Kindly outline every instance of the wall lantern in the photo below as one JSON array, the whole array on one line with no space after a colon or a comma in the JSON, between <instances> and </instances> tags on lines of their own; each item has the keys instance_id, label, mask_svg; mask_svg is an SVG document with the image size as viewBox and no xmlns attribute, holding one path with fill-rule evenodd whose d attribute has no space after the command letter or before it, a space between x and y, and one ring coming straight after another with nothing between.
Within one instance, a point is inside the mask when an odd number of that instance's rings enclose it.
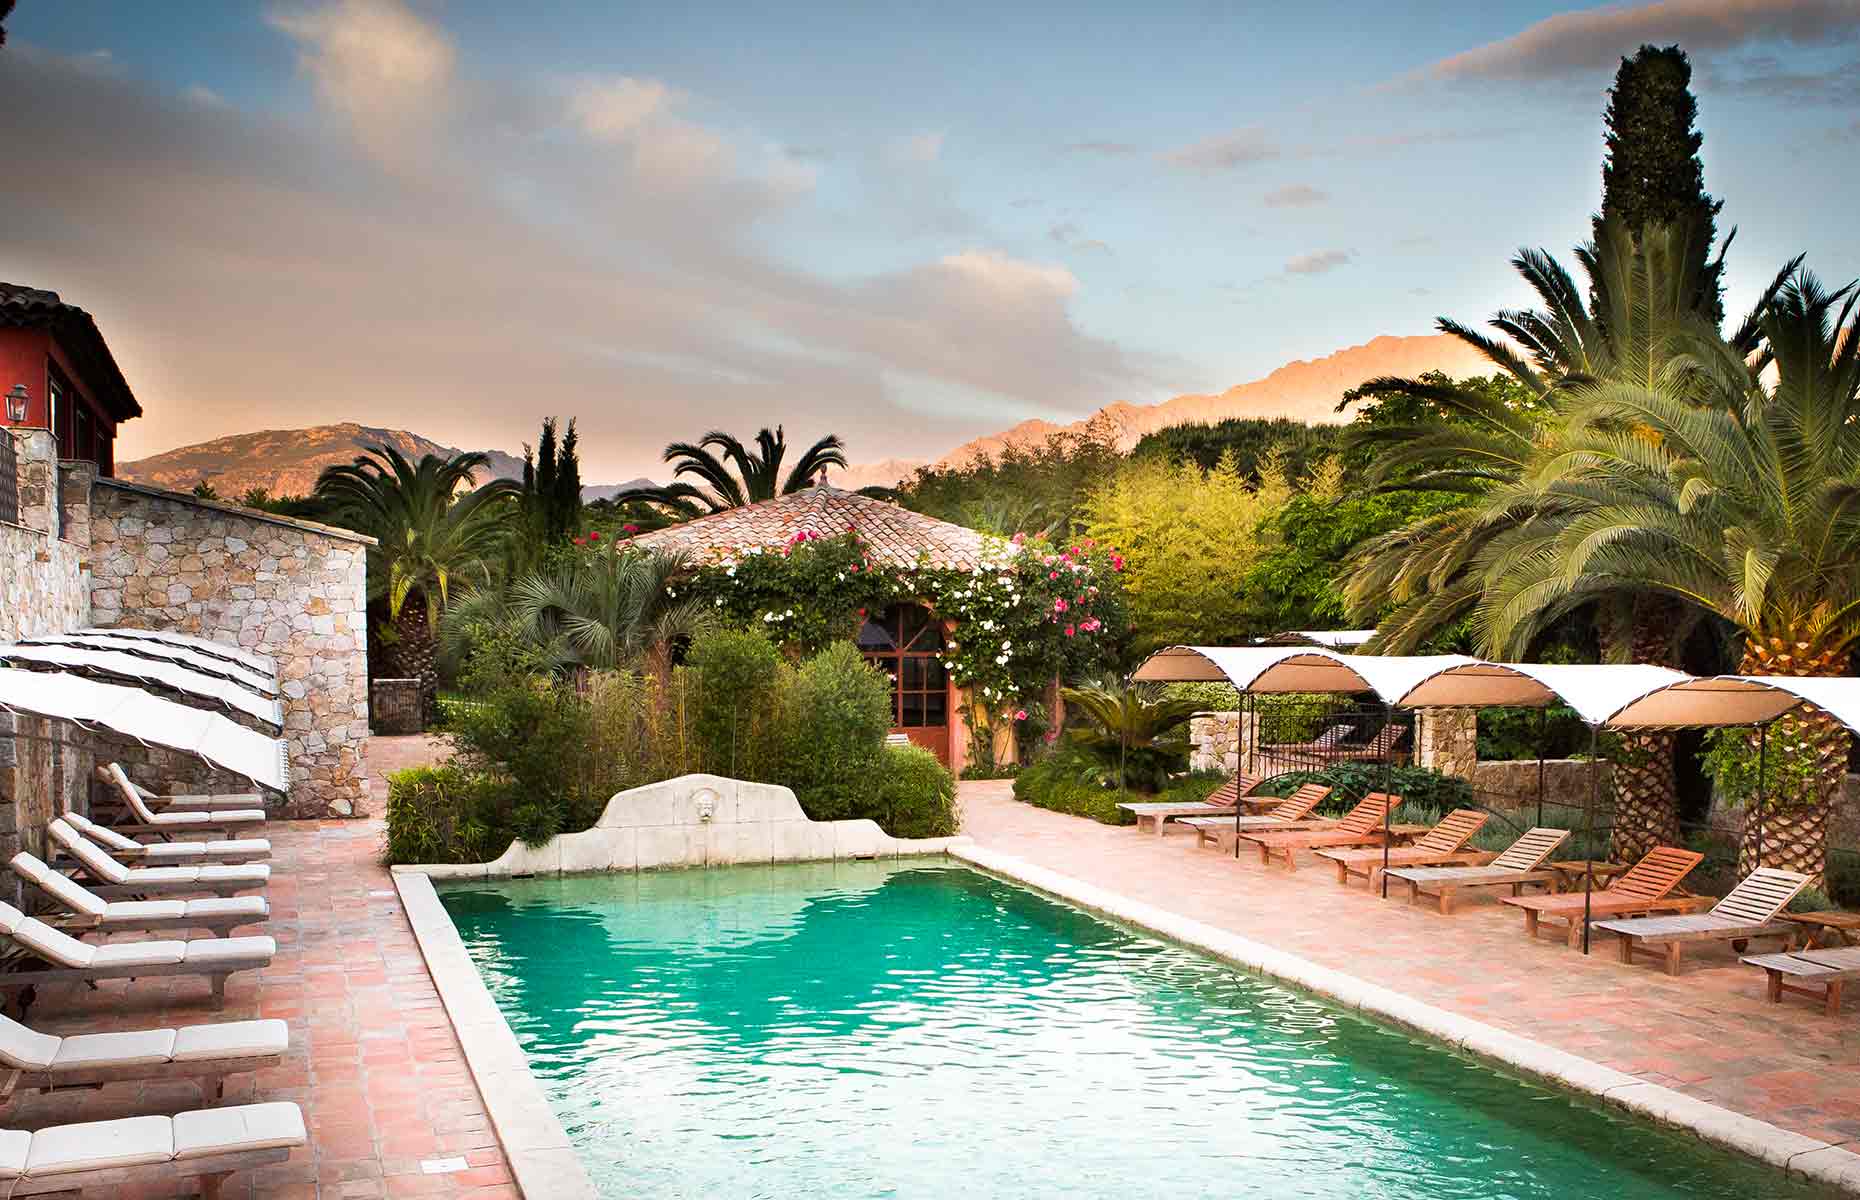
<instances>
[{"instance_id":1,"label":"wall lantern","mask_svg":"<svg viewBox=\"0 0 1860 1200\"><path fill-rule=\"evenodd\" d=\"M14 385L5 397L6 405L6 417L10 424L22 424L26 418L29 396L26 385L22 383Z\"/></svg>"}]
</instances>

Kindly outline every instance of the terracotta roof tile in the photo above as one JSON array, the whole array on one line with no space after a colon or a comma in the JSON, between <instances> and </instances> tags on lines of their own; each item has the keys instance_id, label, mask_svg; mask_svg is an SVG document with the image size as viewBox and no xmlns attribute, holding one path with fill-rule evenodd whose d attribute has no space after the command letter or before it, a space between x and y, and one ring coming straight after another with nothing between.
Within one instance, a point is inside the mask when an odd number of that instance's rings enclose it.
<instances>
[{"instance_id":1,"label":"terracotta roof tile","mask_svg":"<svg viewBox=\"0 0 1860 1200\"><path fill-rule=\"evenodd\" d=\"M774 551L786 546L796 533L810 531L829 538L854 528L866 542L874 561L902 567L916 566L926 554L929 566L968 569L979 566L985 538L977 531L907 510L892 503L818 484L804 490L635 536L634 543L650 548L681 552L704 562L757 547Z\"/></svg>"}]
</instances>

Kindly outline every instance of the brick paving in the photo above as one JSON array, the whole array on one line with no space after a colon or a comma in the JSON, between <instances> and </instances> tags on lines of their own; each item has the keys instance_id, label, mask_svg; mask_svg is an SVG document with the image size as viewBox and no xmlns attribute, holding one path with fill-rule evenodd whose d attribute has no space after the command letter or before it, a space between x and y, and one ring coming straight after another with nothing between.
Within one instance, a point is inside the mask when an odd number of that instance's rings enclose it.
<instances>
[{"instance_id":1,"label":"brick paving","mask_svg":"<svg viewBox=\"0 0 1860 1200\"><path fill-rule=\"evenodd\" d=\"M291 1050L280 1067L228 1078L227 1103L292 1099L304 1109L311 1142L287 1163L232 1177L223 1193L227 1200L372 1200L399 1196L511 1200L519 1196L379 855L383 838L379 819L343 821L272 822L271 918L262 930L278 940L278 954L269 968L232 977L223 1014L207 1007L205 982L197 979L110 981L93 990L62 986L41 989L28 1024L58 1034L266 1017L283 1018L290 1026ZM186 1081L16 1095L0 1124L15 1128L177 1111L201 1104L198 1086ZM377 738L369 752L374 810L382 806L381 772L434 757L435 743L421 738ZM462 1156L467 1170L442 1174L424 1174L421 1161ZM122 1200L175 1195L170 1188L119 1193Z\"/></svg>"},{"instance_id":2,"label":"brick paving","mask_svg":"<svg viewBox=\"0 0 1860 1200\"><path fill-rule=\"evenodd\" d=\"M1400 900L1381 901L1359 881L1340 889L1328 864L1303 854L1295 874L1201 848L1187 832L1157 837L1015 803L1006 781L973 781L960 786L964 829L978 844L1293 953L1444 1008L1808 1136L1860 1150L1860 1003L1830 1020L1815 1003L1793 998L1780 1007L1765 1003L1763 973L1739 964L1727 946L1689 948L1683 975L1670 978L1652 961L1621 965L1613 940L1599 940L1588 958L1549 938L1525 942L1520 913L1476 891L1464 895L1450 918Z\"/></svg>"}]
</instances>

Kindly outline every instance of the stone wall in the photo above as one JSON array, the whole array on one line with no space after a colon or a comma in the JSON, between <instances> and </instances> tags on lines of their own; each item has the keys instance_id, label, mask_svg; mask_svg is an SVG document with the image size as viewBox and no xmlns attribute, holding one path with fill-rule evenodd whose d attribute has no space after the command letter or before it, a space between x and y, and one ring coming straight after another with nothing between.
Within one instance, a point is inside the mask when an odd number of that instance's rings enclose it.
<instances>
[{"instance_id":1,"label":"stone wall","mask_svg":"<svg viewBox=\"0 0 1860 1200\"><path fill-rule=\"evenodd\" d=\"M1477 803L1494 808L1505 809L1535 806L1538 790L1538 764L1536 760L1480 761L1473 770L1471 777ZM1588 805L1592 787L1591 764L1588 760L1552 759L1543 763L1543 786L1546 824L1557 825ZM1608 806L1612 790L1612 765L1605 762L1601 764L1599 792L1604 809Z\"/></svg>"},{"instance_id":2,"label":"stone wall","mask_svg":"<svg viewBox=\"0 0 1860 1200\"><path fill-rule=\"evenodd\" d=\"M1444 708L1424 708L1416 711L1414 764L1454 777L1472 780L1478 763L1477 710Z\"/></svg>"},{"instance_id":3,"label":"stone wall","mask_svg":"<svg viewBox=\"0 0 1860 1200\"><path fill-rule=\"evenodd\" d=\"M21 524L0 524L0 601L0 641L81 627L89 621L89 588L85 570L89 547L62 540L52 501L54 493L55 448L48 433L40 429L14 433L0 429L0 436L13 436L18 451Z\"/></svg>"},{"instance_id":4,"label":"stone wall","mask_svg":"<svg viewBox=\"0 0 1860 1200\"><path fill-rule=\"evenodd\" d=\"M233 644L271 656L278 662L293 781L285 816L349 815L359 811L367 795L362 755L368 733L365 552L370 540L350 532L119 481L97 480L90 516L92 547L91 622L178 631Z\"/></svg>"}]
</instances>

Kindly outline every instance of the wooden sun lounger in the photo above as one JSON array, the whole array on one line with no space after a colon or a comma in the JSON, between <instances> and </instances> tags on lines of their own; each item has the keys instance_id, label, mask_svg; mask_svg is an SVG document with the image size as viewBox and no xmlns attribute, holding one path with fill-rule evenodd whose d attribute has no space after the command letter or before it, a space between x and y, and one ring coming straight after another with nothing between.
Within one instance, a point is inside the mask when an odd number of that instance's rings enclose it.
<instances>
[{"instance_id":1,"label":"wooden sun lounger","mask_svg":"<svg viewBox=\"0 0 1860 1200\"><path fill-rule=\"evenodd\" d=\"M268 901L262 896L225 897L136 901L107 901L74 880L60 874L30 854L21 851L10 863L16 876L45 893L86 924L81 928L107 934L124 931L175 931L202 930L213 936L227 936L237 927L265 923L270 913Z\"/></svg>"},{"instance_id":2,"label":"wooden sun lounger","mask_svg":"<svg viewBox=\"0 0 1860 1200\"><path fill-rule=\"evenodd\" d=\"M128 865L184 865L208 862L237 864L267 860L271 855L270 841L263 838L205 841L140 843L106 826L100 825L75 812L65 812L61 818L110 856Z\"/></svg>"},{"instance_id":3,"label":"wooden sun lounger","mask_svg":"<svg viewBox=\"0 0 1860 1200\"><path fill-rule=\"evenodd\" d=\"M127 776L120 764L112 763L98 769L99 777L112 786L132 815L131 821L117 823L116 828L123 833L141 832L173 836L179 834L201 835L210 831L223 833L235 829L250 829L264 825L269 817L262 806L237 809L186 810L156 812L149 807L141 791Z\"/></svg>"},{"instance_id":4,"label":"wooden sun lounger","mask_svg":"<svg viewBox=\"0 0 1860 1200\"><path fill-rule=\"evenodd\" d=\"M226 1075L278 1066L289 1045L288 1028L283 1020L267 1019L61 1037L39 1033L0 1014L0 1100L18 1091L46 1091L69 1087L93 1087L115 1082L198 1079L207 1100L223 1100Z\"/></svg>"},{"instance_id":5,"label":"wooden sun lounger","mask_svg":"<svg viewBox=\"0 0 1860 1200\"><path fill-rule=\"evenodd\" d=\"M1468 809L1453 811L1435 827L1407 847L1386 849L1387 866L1427 866L1483 864L1497 857L1494 852L1464 850L1464 845L1487 821L1488 813ZM1364 877L1373 889L1385 864L1385 852L1382 847L1361 848L1317 849L1316 855L1335 864L1338 884L1346 886L1352 876Z\"/></svg>"},{"instance_id":6,"label":"wooden sun lounger","mask_svg":"<svg viewBox=\"0 0 1860 1200\"><path fill-rule=\"evenodd\" d=\"M1679 974L1683 947L1690 942L1728 941L1739 954L1751 938L1774 936L1784 938L1784 951L1793 949L1799 925L1778 919L1785 906L1812 881L1808 875L1771 868L1758 868L1706 912L1686 915L1649 917L1596 922L1594 927L1616 934L1619 940L1621 961L1631 964L1636 953L1662 958L1668 975Z\"/></svg>"},{"instance_id":7,"label":"wooden sun lounger","mask_svg":"<svg viewBox=\"0 0 1860 1200\"><path fill-rule=\"evenodd\" d=\"M1296 870L1296 854L1297 850L1372 844L1380 845L1388 833L1383 827L1389 809L1400 804L1400 797L1381 793L1370 793L1332 828L1275 832L1241 832L1240 838L1257 846L1262 865L1270 865L1274 858L1281 858L1288 870Z\"/></svg>"},{"instance_id":8,"label":"wooden sun lounger","mask_svg":"<svg viewBox=\"0 0 1860 1200\"><path fill-rule=\"evenodd\" d=\"M169 895L207 892L222 896L263 889L269 881L269 865L261 863L240 865L211 864L139 867L129 867L114 860L62 819L54 819L46 829L63 854L70 856L95 883L92 891L103 899L138 899L153 895Z\"/></svg>"},{"instance_id":9,"label":"wooden sun lounger","mask_svg":"<svg viewBox=\"0 0 1860 1200\"><path fill-rule=\"evenodd\" d=\"M1585 913L1592 919L1692 912L1712 906L1712 898L1671 895L1679 882L1703 859L1703 854L1673 847L1656 847L1603 891L1586 896L1578 891L1556 895L1500 897L1500 902L1524 909L1526 938L1535 938L1541 922L1547 918L1566 922L1566 943L1573 949L1581 944Z\"/></svg>"},{"instance_id":10,"label":"wooden sun lounger","mask_svg":"<svg viewBox=\"0 0 1860 1200\"><path fill-rule=\"evenodd\" d=\"M1501 854L1485 865L1456 867L1390 867L1389 878L1408 884L1410 904L1419 903L1422 893L1435 895L1441 915L1451 915L1459 888L1510 886L1512 895L1519 896L1526 885L1541 883L1554 890L1558 880L1556 873L1542 868L1542 864L1570 834L1567 830L1540 827L1529 830Z\"/></svg>"},{"instance_id":11,"label":"wooden sun lounger","mask_svg":"<svg viewBox=\"0 0 1860 1200\"><path fill-rule=\"evenodd\" d=\"M10 1197L87 1193L102 1196L120 1195L128 1188L161 1184L168 1195L174 1181L197 1180L201 1200L218 1200L227 1177L234 1173L287 1161L292 1150L307 1143L307 1132L299 1106L288 1101L181 1112L173 1116L150 1116L46 1127L32 1132L0 1130L0 1194Z\"/></svg>"},{"instance_id":12,"label":"wooden sun lounger","mask_svg":"<svg viewBox=\"0 0 1860 1200\"><path fill-rule=\"evenodd\" d=\"M1226 781L1202 802L1121 802L1118 807L1133 814L1139 833L1147 823L1152 825L1156 834L1161 837L1169 820L1187 816L1214 816L1234 813L1240 802L1262 782L1261 776L1239 775Z\"/></svg>"},{"instance_id":13,"label":"wooden sun lounger","mask_svg":"<svg viewBox=\"0 0 1860 1200\"><path fill-rule=\"evenodd\" d=\"M0 972L0 989L35 987L38 983L187 975L203 975L209 980L212 1008L223 1009L226 980L235 972L267 966L277 950L274 939L262 936L169 941L116 942L93 946L0 902L0 932L18 951Z\"/></svg>"},{"instance_id":14,"label":"wooden sun lounger","mask_svg":"<svg viewBox=\"0 0 1860 1200\"><path fill-rule=\"evenodd\" d=\"M1232 845L1236 831L1262 831L1328 828L1335 824L1334 819L1309 816L1332 792L1329 786L1312 783L1299 786L1290 796L1276 802L1272 810L1266 814L1183 818L1180 823L1196 831L1198 847L1212 843L1221 849Z\"/></svg>"},{"instance_id":15,"label":"wooden sun lounger","mask_svg":"<svg viewBox=\"0 0 1860 1200\"><path fill-rule=\"evenodd\" d=\"M1780 1003L1785 993L1821 1000L1827 1016L1839 1016L1844 982L1860 978L1860 945L1770 954L1741 958L1742 963L1763 969L1767 976L1767 999L1773 1003ZM1820 992L1814 991L1814 984L1822 987Z\"/></svg>"}]
</instances>

